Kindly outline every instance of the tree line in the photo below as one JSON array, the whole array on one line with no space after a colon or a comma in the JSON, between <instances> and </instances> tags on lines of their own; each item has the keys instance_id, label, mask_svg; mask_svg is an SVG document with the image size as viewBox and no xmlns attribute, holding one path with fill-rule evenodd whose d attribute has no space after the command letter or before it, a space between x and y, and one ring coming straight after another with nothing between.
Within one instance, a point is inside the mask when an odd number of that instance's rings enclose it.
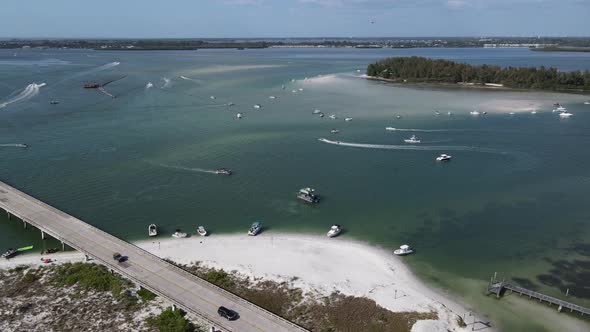
<instances>
[{"instance_id":1,"label":"tree line","mask_svg":"<svg viewBox=\"0 0 590 332\"><path fill-rule=\"evenodd\" d=\"M506 87L514 88L560 90L585 90L590 91L590 74L589 70L579 71L562 72L555 68L537 67L509 67L503 68L499 66L481 65L472 65L445 60L435 60L422 57L398 57L384 59L368 65L367 75L402 82L439 83L459 83L482 84L486 83L501 84Z\"/></svg>"}]
</instances>

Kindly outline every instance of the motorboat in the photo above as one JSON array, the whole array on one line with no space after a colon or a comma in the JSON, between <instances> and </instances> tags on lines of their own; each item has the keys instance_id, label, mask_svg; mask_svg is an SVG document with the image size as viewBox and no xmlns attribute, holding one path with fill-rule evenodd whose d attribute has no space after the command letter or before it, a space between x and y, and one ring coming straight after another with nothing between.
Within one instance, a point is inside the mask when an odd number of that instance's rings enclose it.
<instances>
[{"instance_id":1,"label":"motorboat","mask_svg":"<svg viewBox=\"0 0 590 332\"><path fill-rule=\"evenodd\" d=\"M537 114L537 112L534 108L531 112L531 114Z\"/></svg>"},{"instance_id":2,"label":"motorboat","mask_svg":"<svg viewBox=\"0 0 590 332\"><path fill-rule=\"evenodd\" d=\"M316 109L311 113L314 114L319 114L322 112L320 111L322 110Z\"/></svg>"},{"instance_id":3,"label":"motorboat","mask_svg":"<svg viewBox=\"0 0 590 332\"><path fill-rule=\"evenodd\" d=\"M335 134L339 133L339 130L335 129L333 129L329 132L332 134Z\"/></svg>"},{"instance_id":4,"label":"motorboat","mask_svg":"<svg viewBox=\"0 0 590 332\"><path fill-rule=\"evenodd\" d=\"M333 224L330 229L327 233L327 236L331 238L334 237L335 237L340 234L342 230L341 229L340 225L336 224Z\"/></svg>"},{"instance_id":5,"label":"motorboat","mask_svg":"<svg viewBox=\"0 0 590 332\"><path fill-rule=\"evenodd\" d=\"M394 249L394 254L397 255L401 256L408 255L414 253L414 250L408 245L401 245L399 249L395 250Z\"/></svg>"},{"instance_id":6,"label":"motorboat","mask_svg":"<svg viewBox=\"0 0 590 332\"><path fill-rule=\"evenodd\" d=\"M562 118L568 118L572 116L574 114L567 112L569 111L566 111L561 113L558 115Z\"/></svg>"},{"instance_id":7,"label":"motorboat","mask_svg":"<svg viewBox=\"0 0 590 332\"><path fill-rule=\"evenodd\" d=\"M590 105L590 101L586 101L585 100L584 105Z\"/></svg>"},{"instance_id":8,"label":"motorboat","mask_svg":"<svg viewBox=\"0 0 590 332\"><path fill-rule=\"evenodd\" d=\"M232 175L232 171L228 169L225 168L215 169L215 174L222 175L228 175L226 176Z\"/></svg>"},{"instance_id":9,"label":"motorboat","mask_svg":"<svg viewBox=\"0 0 590 332\"><path fill-rule=\"evenodd\" d=\"M487 113L489 112L485 111L481 113L484 115L489 114Z\"/></svg>"},{"instance_id":10,"label":"motorboat","mask_svg":"<svg viewBox=\"0 0 590 332\"><path fill-rule=\"evenodd\" d=\"M304 89L303 88L299 88L298 91L303 91Z\"/></svg>"},{"instance_id":11,"label":"motorboat","mask_svg":"<svg viewBox=\"0 0 590 332\"><path fill-rule=\"evenodd\" d=\"M438 116L439 115L441 114L440 111L434 111L434 115Z\"/></svg>"},{"instance_id":12,"label":"motorboat","mask_svg":"<svg viewBox=\"0 0 590 332\"><path fill-rule=\"evenodd\" d=\"M286 86L284 85L282 85L281 89L284 90L286 89Z\"/></svg>"},{"instance_id":13,"label":"motorboat","mask_svg":"<svg viewBox=\"0 0 590 332\"><path fill-rule=\"evenodd\" d=\"M241 113L237 113L236 116L237 119L241 119L243 116L243 114Z\"/></svg>"},{"instance_id":14,"label":"motorboat","mask_svg":"<svg viewBox=\"0 0 590 332\"><path fill-rule=\"evenodd\" d=\"M269 99L276 99L276 96L269 96Z\"/></svg>"},{"instance_id":15,"label":"motorboat","mask_svg":"<svg viewBox=\"0 0 590 332\"><path fill-rule=\"evenodd\" d=\"M261 107L261 105L259 104L255 104L253 107L256 109L260 109Z\"/></svg>"},{"instance_id":16,"label":"motorboat","mask_svg":"<svg viewBox=\"0 0 590 332\"><path fill-rule=\"evenodd\" d=\"M157 226L154 224L150 224L148 227L148 234L151 238L152 237L157 235Z\"/></svg>"},{"instance_id":17,"label":"motorboat","mask_svg":"<svg viewBox=\"0 0 590 332\"><path fill-rule=\"evenodd\" d=\"M187 233L182 233L180 229L178 229L173 233L172 237L177 238L185 238L187 237Z\"/></svg>"},{"instance_id":18,"label":"motorboat","mask_svg":"<svg viewBox=\"0 0 590 332\"><path fill-rule=\"evenodd\" d=\"M59 101L55 100L51 100L50 103L51 105L55 105L59 104Z\"/></svg>"},{"instance_id":19,"label":"motorboat","mask_svg":"<svg viewBox=\"0 0 590 332\"><path fill-rule=\"evenodd\" d=\"M450 112L447 112L448 117L449 116L452 116L453 114L453 113L449 111Z\"/></svg>"},{"instance_id":20,"label":"motorboat","mask_svg":"<svg viewBox=\"0 0 590 332\"><path fill-rule=\"evenodd\" d=\"M217 98L214 96L210 96L210 99L214 100Z\"/></svg>"},{"instance_id":21,"label":"motorboat","mask_svg":"<svg viewBox=\"0 0 590 332\"><path fill-rule=\"evenodd\" d=\"M402 116L398 114L397 116L396 114L396 119L401 119L402 117Z\"/></svg>"},{"instance_id":22,"label":"motorboat","mask_svg":"<svg viewBox=\"0 0 590 332\"><path fill-rule=\"evenodd\" d=\"M261 231L262 227L262 222L257 221L252 224L248 231L248 235L253 236L255 236Z\"/></svg>"},{"instance_id":23,"label":"motorboat","mask_svg":"<svg viewBox=\"0 0 590 332\"><path fill-rule=\"evenodd\" d=\"M392 127L386 127L385 130L390 131L396 131L396 128Z\"/></svg>"},{"instance_id":24,"label":"motorboat","mask_svg":"<svg viewBox=\"0 0 590 332\"><path fill-rule=\"evenodd\" d=\"M564 107L560 105L557 108L553 109L553 112L558 112L560 113L567 112L567 109Z\"/></svg>"},{"instance_id":25,"label":"motorboat","mask_svg":"<svg viewBox=\"0 0 590 332\"><path fill-rule=\"evenodd\" d=\"M345 118L345 121L349 122L353 120L354 119L350 117L346 117L348 118Z\"/></svg>"},{"instance_id":26,"label":"motorboat","mask_svg":"<svg viewBox=\"0 0 590 332\"><path fill-rule=\"evenodd\" d=\"M292 93L297 93L297 90L292 90Z\"/></svg>"},{"instance_id":27,"label":"motorboat","mask_svg":"<svg viewBox=\"0 0 590 332\"><path fill-rule=\"evenodd\" d=\"M450 161L452 157L451 155L443 154L442 154L436 158L436 161Z\"/></svg>"},{"instance_id":28,"label":"motorboat","mask_svg":"<svg viewBox=\"0 0 590 332\"><path fill-rule=\"evenodd\" d=\"M324 113L320 113L319 115L322 119L323 117L324 119L325 115Z\"/></svg>"},{"instance_id":29,"label":"motorboat","mask_svg":"<svg viewBox=\"0 0 590 332\"><path fill-rule=\"evenodd\" d=\"M472 111L471 110L470 115L476 116L480 115L480 112L476 110Z\"/></svg>"},{"instance_id":30,"label":"motorboat","mask_svg":"<svg viewBox=\"0 0 590 332\"><path fill-rule=\"evenodd\" d=\"M231 107L235 105L233 102L230 102L226 104L228 105L226 106Z\"/></svg>"},{"instance_id":31,"label":"motorboat","mask_svg":"<svg viewBox=\"0 0 590 332\"><path fill-rule=\"evenodd\" d=\"M337 117L335 114L333 114L329 116L329 118L334 120L338 118Z\"/></svg>"},{"instance_id":32,"label":"motorboat","mask_svg":"<svg viewBox=\"0 0 590 332\"><path fill-rule=\"evenodd\" d=\"M308 187L299 190L297 194L297 198L298 198L305 201L309 203L319 203L320 199L318 195L315 193L315 189Z\"/></svg>"},{"instance_id":33,"label":"motorboat","mask_svg":"<svg viewBox=\"0 0 590 332\"><path fill-rule=\"evenodd\" d=\"M207 232L205 228L203 227L205 226L198 226L197 229L197 234L201 236L206 236L207 234Z\"/></svg>"},{"instance_id":34,"label":"motorboat","mask_svg":"<svg viewBox=\"0 0 590 332\"><path fill-rule=\"evenodd\" d=\"M511 112L513 111L509 112L509 115L515 115L515 112Z\"/></svg>"},{"instance_id":35,"label":"motorboat","mask_svg":"<svg viewBox=\"0 0 590 332\"><path fill-rule=\"evenodd\" d=\"M13 257L17 255L18 253L18 251L17 250L13 248L9 248L6 252L1 255L2 258L8 259Z\"/></svg>"},{"instance_id":36,"label":"motorboat","mask_svg":"<svg viewBox=\"0 0 590 332\"><path fill-rule=\"evenodd\" d=\"M408 139L404 139L405 144L406 143L415 144L421 143L421 141L417 136L413 135Z\"/></svg>"}]
</instances>

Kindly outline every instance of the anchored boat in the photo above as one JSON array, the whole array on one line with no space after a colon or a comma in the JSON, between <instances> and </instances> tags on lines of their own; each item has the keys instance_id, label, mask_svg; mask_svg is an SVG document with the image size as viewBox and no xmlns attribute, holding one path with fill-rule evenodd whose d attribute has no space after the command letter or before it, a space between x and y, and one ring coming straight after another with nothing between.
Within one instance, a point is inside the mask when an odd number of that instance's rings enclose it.
<instances>
[{"instance_id":1,"label":"anchored boat","mask_svg":"<svg viewBox=\"0 0 590 332\"><path fill-rule=\"evenodd\" d=\"M174 232L176 233L173 233L172 237L177 238L185 238L187 237L187 233L182 233L180 229L178 229Z\"/></svg>"},{"instance_id":2,"label":"anchored boat","mask_svg":"<svg viewBox=\"0 0 590 332\"><path fill-rule=\"evenodd\" d=\"M308 187L299 190L297 194L297 198L298 198L305 201L309 203L319 203L320 199L318 195L316 194L315 193L315 189Z\"/></svg>"},{"instance_id":3,"label":"anchored boat","mask_svg":"<svg viewBox=\"0 0 590 332\"><path fill-rule=\"evenodd\" d=\"M254 222L249 229L247 234L250 236L255 236L261 231L262 227L262 222L256 221L258 222Z\"/></svg>"},{"instance_id":4,"label":"anchored boat","mask_svg":"<svg viewBox=\"0 0 590 332\"><path fill-rule=\"evenodd\" d=\"M442 154L436 158L436 161L450 161L452 157L451 155L443 154Z\"/></svg>"},{"instance_id":5,"label":"anchored boat","mask_svg":"<svg viewBox=\"0 0 590 332\"><path fill-rule=\"evenodd\" d=\"M341 229L340 225L336 224L333 224L330 229L327 233L327 236L331 238L334 237L335 237L340 234L342 230Z\"/></svg>"},{"instance_id":6,"label":"anchored boat","mask_svg":"<svg viewBox=\"0 0 590 332\"><path fill-rule=\"evenodd\" d=\"M197 229L197 234L201 236L206 236L207 234L207 232L205 228L203 227L205 226L198 226Z\"/></svg>"},{"instance_id":7,"label":"anchored boat","mask_svg":"<svg viewBox=\"0 0 590 332\"><path fill-rule=\"evenodd\" d=\"M150 224L148 227L148 234L151 238L152 237L157 235L157 226L154 224Z\"/></svg>"},{"instance_id":8,"label":"anchored boat","mask_svg":"<svg viewBox=\"0 0 590 332\"><path fill-rule=\"evenodd\" d=\"M408 255L414 253L414 250L408 245L401 245L399 249L395 250L394 253L396 255L403 256Z\"/></svg>"}]
</instances>

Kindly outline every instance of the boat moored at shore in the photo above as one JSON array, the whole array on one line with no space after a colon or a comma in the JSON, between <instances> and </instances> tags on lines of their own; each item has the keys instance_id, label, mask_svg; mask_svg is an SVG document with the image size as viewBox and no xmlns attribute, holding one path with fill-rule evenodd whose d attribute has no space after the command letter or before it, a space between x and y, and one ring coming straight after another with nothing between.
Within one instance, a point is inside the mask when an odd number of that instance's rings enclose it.
<instances>
[{"instance_id":1,"label":"boat moored at shore","mask_svg":"<svg viewBox=\"0 0 590 332\"><path fill-rule=\"evenodd\" d=\"M203 227L205 226L198 226L197 229L197 234L201 236L206 236L208 234L205 228Z\"/></svg>"},{"instance_id":2,"label":"boat moored at shore","mask_svg":"<svg viewBox=\"0 0 590 332\"><path fill-rule=\"evenodd\" d=\"M148 227L148 234L150 237L157 236L157 226L154 224L150 224Z\"/></svg>"},{"instance_id":3,"label":"boat moored at shore","mask_svg":"<svg viewBox=\"0 0 590 332\"><path fill-rule=\"evenodd\" d=\"M338 236L341 232L342 230L340 225L336 224L333 224L330 229L327 233L327 237L331 238L334 237Z\"/></svg>"},{"instance_id":4,"label":"boat moored at shore","mask_svg":"<svg viewBox=\"0 0 590 332\"><path fill-rule=\"evenodd\" d=\"M178 229L173 233L172 237L175 238L185 238L187 237L187 233L182 233L180 229Z\"/></svg>"},{"instance_id":5,"label":"boat moored at shore","mask_svg":"<svg viewBox=\"0 0 590 332\"><path fill-rule=\"evenodd\" d=\"M258 222L254 222L249 229L247 234L250 236L255 236L260 233L260 232L262 229L262 222L256 221Z\"/></svg>"}]
</instances>

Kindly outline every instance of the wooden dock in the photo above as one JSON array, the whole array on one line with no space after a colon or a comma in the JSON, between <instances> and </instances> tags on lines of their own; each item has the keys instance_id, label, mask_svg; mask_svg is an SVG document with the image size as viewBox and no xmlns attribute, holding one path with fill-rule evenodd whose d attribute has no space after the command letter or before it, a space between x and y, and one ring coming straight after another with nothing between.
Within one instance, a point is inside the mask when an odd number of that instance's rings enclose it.
<instances>
[{"instance_id":1,"label":"wooden dock","mask_svg":"<svg viewBox=\"0 0 590 332\"><path fill-rule=\"evenodd\" d=\"M541 302L549 303L549 305L556 305L559 312L560 311L569 309L572 312L576 312L582 315L590 315L590 309L553 297L537 292L502 281L498 283L495 275L490 281L488 288L488 294L495 294L499 298L504 295L506 291L513 293L517 293L521 296L523 295L527 296L531 299L535 299Z\"/></svg>"}]
</instances>

